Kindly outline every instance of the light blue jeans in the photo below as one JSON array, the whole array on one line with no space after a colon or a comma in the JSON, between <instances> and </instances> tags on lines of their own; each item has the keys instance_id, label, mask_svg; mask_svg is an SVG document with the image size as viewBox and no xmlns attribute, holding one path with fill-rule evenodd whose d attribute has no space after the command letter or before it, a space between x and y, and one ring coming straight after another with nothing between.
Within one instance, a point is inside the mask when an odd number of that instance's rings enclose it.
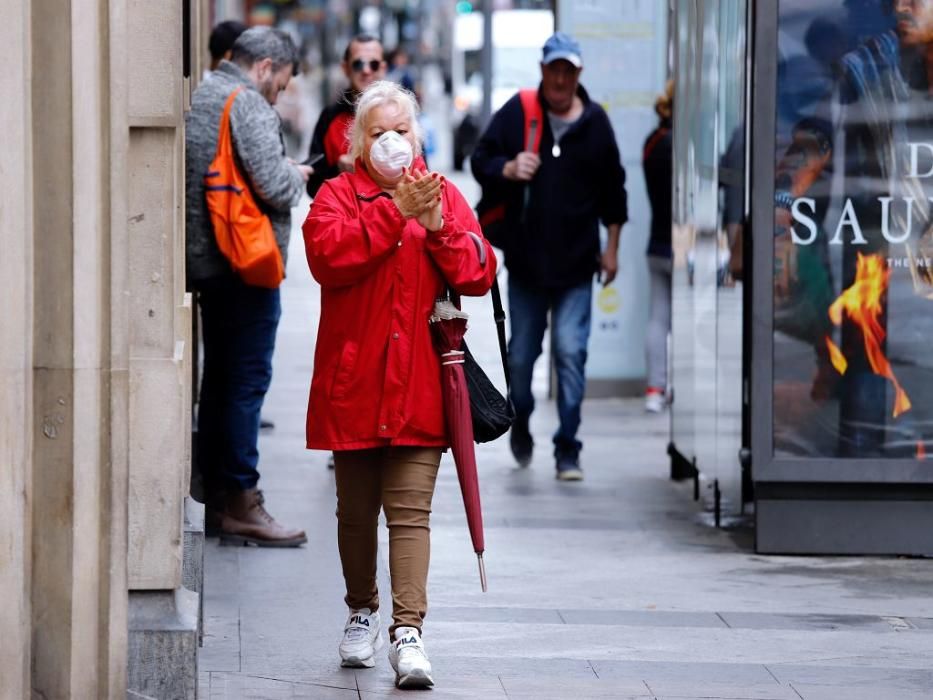
<instances>
[{"instance_id":1,"label":"light blue jeans","mask_svg":"<svg viewBox=\"0 0 933 700\"><path fill-rule=\"evenodd\" d=\"M585 367L591 320L592 282L588 281L572 288L556 290L529 288L510 278L509 283L509 295L511 330L508 351L511 376L511 392L518 419L527 421L535 406L531 388L534 364L542 352L542 344L550 313L553 326L554 356L558 382L557 403L560 425L553 437L556 456L577 454L583 445L576 436L581 422L581 407L585 391Z\"/></svg>"}]
</instances>

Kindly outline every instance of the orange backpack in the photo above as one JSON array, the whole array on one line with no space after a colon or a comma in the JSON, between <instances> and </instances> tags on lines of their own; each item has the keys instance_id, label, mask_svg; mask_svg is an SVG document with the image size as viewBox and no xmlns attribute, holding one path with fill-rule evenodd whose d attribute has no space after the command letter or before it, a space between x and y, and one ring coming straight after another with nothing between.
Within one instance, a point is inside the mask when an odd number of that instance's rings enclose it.
<instances>
[{"instance_id":1,"label":"orange backpack","mask_svg":"<svg viewBox=\"0 0 933 700\"><path fill-rule=\"evenodd\" d=\"M230 112L235 98L242 88L237 88L228 97L220 122L217 151L204 178L206 198L218 247L233 269L247 285L277 289L284 277L284 266L269 217L260 210L246 180L235 162L230 125Z\"/></svg>"}]
</instances>

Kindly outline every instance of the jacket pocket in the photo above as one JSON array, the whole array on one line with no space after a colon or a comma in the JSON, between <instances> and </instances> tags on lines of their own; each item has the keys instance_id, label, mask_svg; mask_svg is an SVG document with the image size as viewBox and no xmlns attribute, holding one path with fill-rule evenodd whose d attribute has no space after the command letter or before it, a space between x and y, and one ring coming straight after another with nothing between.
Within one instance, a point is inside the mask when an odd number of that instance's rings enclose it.
<instances>
[{"instance_id":1,"label":"jacket pocket","mask_svg":"<svg viewBox=\"0 0 933 700\"><path fill-rule=\"evenodd\" d=\"M350 384L355 366L358 353L358 343L354 341L346 341L343 347L340 358L339 363L335 372L329 395L333 399L339 399L345 396Z\"/></svg>"}]
</instances>

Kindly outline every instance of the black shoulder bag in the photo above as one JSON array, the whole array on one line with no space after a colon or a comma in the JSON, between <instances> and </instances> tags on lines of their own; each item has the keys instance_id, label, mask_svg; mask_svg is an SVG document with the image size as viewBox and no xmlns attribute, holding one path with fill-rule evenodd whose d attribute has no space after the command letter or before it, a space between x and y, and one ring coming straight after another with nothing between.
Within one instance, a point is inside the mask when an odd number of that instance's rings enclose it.
<instances>
[{"instance_id":1,"label":"black shoulder bag","mask_svg":"<svg viewBox=\"0 0 933 700\"><path fill-rule=\"evenodd\" d=\"M497 279L494 279L491 292L501 358L507 387L507 395L503 396L477 363L464 342L463 349L465 353L463 366L468 388L475 443L483 443L497 439L507 432L515 419L515 412L509 396L510 390L510 374L506 355L505 318Z\"/></svg>"}]
</instances>

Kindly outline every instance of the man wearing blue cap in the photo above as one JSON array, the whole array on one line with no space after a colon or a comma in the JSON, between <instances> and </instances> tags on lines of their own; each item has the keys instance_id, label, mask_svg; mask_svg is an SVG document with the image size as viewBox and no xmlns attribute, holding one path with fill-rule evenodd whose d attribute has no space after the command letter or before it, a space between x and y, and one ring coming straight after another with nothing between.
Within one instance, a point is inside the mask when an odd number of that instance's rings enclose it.
<instances>
[{"instance_id":1,"label":"man wearing blue cap","mask_svg":"<svg viewBox=\"0 0 933 700\"><path fill-rule=\"evenodd\" d=\"M539 148L530 147L521 95L513 96L494 116L471 158L472 173L483 187L484 204L504 205L501 242L509 272L511 394L518 415L510 436L512 452L521 466L529 465L534 447L528 424L534 405L531 384L534 365L540 353L550 311L553 330L555 363L557 371L559 427L553 437L557 479L569 481L582 480L579 456L582 445L577 436L585 387L585 365L590 328L593 275L599 273L604 286L612 282L618 270L617 254L621 228L628 218L624 174L613 130L606 112L589 98L579 81L583 65L579 42L559 31L544 43L541 64L542 79L536 94L541 113ZM609 229L606 248L600 251L599 222Z\"/></svg>"}]
</instances>

